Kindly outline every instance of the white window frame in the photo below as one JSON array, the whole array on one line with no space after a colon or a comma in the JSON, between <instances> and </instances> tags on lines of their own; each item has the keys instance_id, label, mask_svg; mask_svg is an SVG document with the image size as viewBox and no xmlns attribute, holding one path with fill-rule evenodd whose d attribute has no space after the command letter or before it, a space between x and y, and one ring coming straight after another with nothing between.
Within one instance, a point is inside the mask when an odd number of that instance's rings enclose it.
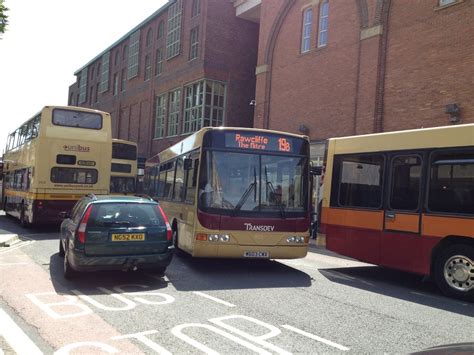
<instances>
[{"instance_id":1,"label":"white window frame","mask_svg":"<svg viewBox=\"0 0 474 355\"><path fill-rule=\"evenodd\" d=\"M182 0L176 0L168 9L168 22L167 45L167 51L166 58L170 59L180 54L181 48L181 36L182 14Z\"/></svg>"},{"instance_id":2,"label":"white window frame","mask_svg":"<svg viewBox=\"0 0 474 355\"><path fill-rule=\"evenodd\" d=\"M329 4L328 0L323 0L320 5L319 17L318 28L319 28L318 33L318 48L321 47L327 46L328 41L328 37L329 15ZM324 35L325 37L323 41L323 39Z\"/></svg>"},{"instance_id":3,"label":"white window frame","mask_svg":"<svg viewBox=\"0 0 474 355\"><path fill-rule=\"evenodd\" d=\"M166 107L166 96L167 98L166 92L165 94L157 95L155 98L155 127L154 138L156 139L163 138L165 135L165 129Z\"/></svg>"},{"instance_id":4,"label":"white window frame","mask_svg":"<svg viewBox=\"0 0 474 355\"><path fill-rule=\"evenodd\" d=\"M312 7L311 7L304 9L303 14L302 36L301 43L301 53L305 53L310 51L311 47L311 35L312 29L313 15L313 11ZM310 16L308 19L308 15Z\"/></svg>"},{"instance_id":5,"label":"white window frame","mask_svg":"<svg viewBox=\"0 0 474 355\"><path fill-rule=\"evenodd\" d=\"M138 30L132 34L131 34L129 43L130 42L128 54L128 78L129 80L137 76L139 71L139 58L140 36L140 30Z\"/></svg>"},{"instance_id":6,"label":"white window frame","mask_svg":"<svg viewBox=\"0 0 474 355\"><path fill-rule=\"evenodd\" d=\"M87 85L88 79L87 81L88 75L88 69L87 67L82 70L80 75L79 92L79 99L78 104L82 104L86 102L87 98Z\"/></svg>"},{"instance_id":7,"label":"white window frame","mask_svg":"<svg viewBox=\"0 0 474 355\"><path fill-rule=\"evenodd\" d=\"M109 77L110 57L110 52L107 52L103 54L102 58L101 73L101 77L99 93L103 93L109 90Z\"/></svg>"}]
</instances>

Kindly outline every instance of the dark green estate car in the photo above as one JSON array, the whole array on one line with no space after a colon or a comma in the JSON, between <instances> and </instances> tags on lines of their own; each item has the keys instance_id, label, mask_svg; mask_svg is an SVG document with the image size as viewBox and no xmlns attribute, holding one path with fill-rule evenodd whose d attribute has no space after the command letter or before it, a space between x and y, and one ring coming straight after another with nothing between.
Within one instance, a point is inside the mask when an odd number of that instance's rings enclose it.
<instances>
[{"instance_id":1,"label":"dark green estate car","mask_svg":"<svg viewBox=\"0 0 474 355\"><path fill-rule=\"evenodd\" d=\"M79 271L116 270L127 270L148 269L163 273L171 261L173 248L172 241L172 232L167 217L157 202L145 198L130 196L103 196L87 195L77 202L70 213L64 213L64 217L68 217L61 224L59 248L59 255L64 257L64 278L71 278Z\"/></svg>"}]
</instances>

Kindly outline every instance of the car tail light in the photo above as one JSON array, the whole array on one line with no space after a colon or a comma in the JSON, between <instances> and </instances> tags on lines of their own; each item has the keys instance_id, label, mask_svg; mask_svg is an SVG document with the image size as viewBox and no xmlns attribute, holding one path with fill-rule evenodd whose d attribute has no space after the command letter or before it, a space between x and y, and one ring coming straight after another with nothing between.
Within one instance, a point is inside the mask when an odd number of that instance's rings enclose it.
<instances>
[{"instance_id":1,"label":"car tail light","mask_svg":"<svg viewBox=\"0 0 474 355\"><path fill-rule=\"evenodd\" d=\"M165 222L167 230L167 240L170 241L172 240L172 230L167 217L164 212L162 208L158 204L158 208Z\"/></svg>"},{"instance_id":2,"label":"car tail light","mask_svg":"<svg viewBox=\"0 0 474 355\"><path fill-rule=\"evenodd\" d=\"M89 206L86 211L82 219L78 228L78 239L81 243L85 243L86 237L86 229L88 220L90 216L92 210L92 206Z\"/></svg>"}]
</instances>

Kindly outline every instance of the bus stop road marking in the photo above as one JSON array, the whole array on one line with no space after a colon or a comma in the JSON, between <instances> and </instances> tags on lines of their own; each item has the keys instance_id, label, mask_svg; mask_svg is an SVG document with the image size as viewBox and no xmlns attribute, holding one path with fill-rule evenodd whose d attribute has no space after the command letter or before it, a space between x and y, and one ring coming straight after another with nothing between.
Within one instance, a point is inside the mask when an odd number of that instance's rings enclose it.
<instances>
[{"instance_id":1,"label":"bus stop road marking","mask_svg":"<svg viewBox=\"0 0 474 355\"><path fill-rule=\"evenodd\" d=\"M230 303L215 297L209 295L205 293L197 291L194 291L193 293L199 296L209 299L213 301L224 305L230 307L236 307L236 305Z\"/></svg>"},{"instance_id":2,"label":"bus stop road marking","mask_svg":"<svg viewBox=\"0 0 474 355\"><path fill-rule=\"evenodd\" d=\"M289 325L282 325L282 327L289 330L300 334L305 336L309 338L325 344L343 351L347 351L350 350L349 348L339 344L323 338L310 333L304 331Z\"/></svg>"},{"instance_id":3,"label":"bus stop road marking","mask_svg":"<svg viewBox=\"0 0 474 355\"><path fill-rule=\"evenodd\" d=\"M4 310L0 309L0 334L6 341L13 350L18 354L28 354L30 355L43 354L42 352L14 321L12 320Z\"/></svg>"}]
</instances>

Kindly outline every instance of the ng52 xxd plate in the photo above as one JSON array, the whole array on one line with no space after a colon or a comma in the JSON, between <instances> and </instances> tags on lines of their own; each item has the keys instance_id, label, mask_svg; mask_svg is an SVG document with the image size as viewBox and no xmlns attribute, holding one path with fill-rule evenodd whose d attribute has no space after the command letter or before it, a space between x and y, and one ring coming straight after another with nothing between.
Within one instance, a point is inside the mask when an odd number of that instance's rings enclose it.
<instances>
[{"instance_id":1,"label":"ng52 xxd plate","mask_svg":"<svg viewBox=\"0 0 474 355\"><path fill-rule=\"evenodd\" d=\"M131 241L144 241L145 239L145 234L143 233L136 233L134 234L112 234L112 241L116 242Z\"/></svg>"}]
</instances>

